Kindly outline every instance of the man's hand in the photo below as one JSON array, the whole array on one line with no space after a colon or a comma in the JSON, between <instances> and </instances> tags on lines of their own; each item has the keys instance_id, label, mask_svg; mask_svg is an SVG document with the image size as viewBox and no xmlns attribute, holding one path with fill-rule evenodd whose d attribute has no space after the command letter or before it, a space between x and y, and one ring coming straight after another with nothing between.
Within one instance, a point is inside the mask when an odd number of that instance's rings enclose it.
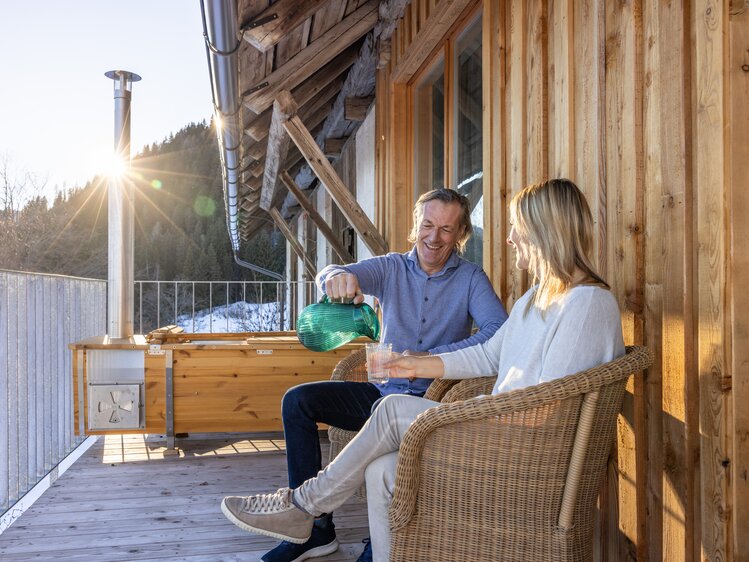
<instances>
[{"instance_id":1,"label":"man's hand","mask_svg":"<svg viewBox=\"0 0 749 562\"><path fill-rule=\"evenodd\" d=\"M364 296L361 290L357 276L350 273L340 273L326 279L325 284L325 292L329 299L353 299L353 304L358 304L364 301Z\"/></svg>"}]
</instances>

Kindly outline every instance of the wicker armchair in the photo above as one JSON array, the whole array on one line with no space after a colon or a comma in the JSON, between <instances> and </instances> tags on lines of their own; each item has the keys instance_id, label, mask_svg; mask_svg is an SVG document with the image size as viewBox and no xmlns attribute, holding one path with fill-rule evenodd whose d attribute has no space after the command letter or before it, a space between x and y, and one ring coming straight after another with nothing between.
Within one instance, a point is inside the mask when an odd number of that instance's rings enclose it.
<instances>
[{"instance_id":1,"label":"wicker armchair","mask_svg":"<svg viewBox=\"0 0 749 562\"><path fill-rule=\"evenodd\" d=\"M420 415L406 433L399 454L394 495L390 510L390 523L392 531L391 560L401 562L474 560L479 561L587 561L592 559L593 514L600 483L615 436L617 419L629 374L640 372L652 363L651 351L642 347L629 347L625 356L595 368L557 380L495 396L483 396L437 406ZM490 392L493 377L462 382L447 394L445 401Z\"/></svg>"}]
</instances>

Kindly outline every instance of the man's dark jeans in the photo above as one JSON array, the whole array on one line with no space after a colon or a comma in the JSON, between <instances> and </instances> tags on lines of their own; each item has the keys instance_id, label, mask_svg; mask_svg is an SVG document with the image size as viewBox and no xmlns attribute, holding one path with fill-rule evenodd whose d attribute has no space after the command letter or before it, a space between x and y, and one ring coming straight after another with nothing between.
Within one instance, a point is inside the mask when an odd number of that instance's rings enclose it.
<instances>
[{"instance_id":1,"label":"man's dark jeans","mask_svg":"<svg viewBox=\"0 0 749 562\"><path fill-rule=\"evenodd\" d=\"M373 404L382 397L379 391L372 383L341 381L324 381L299 385L288 390L283 398L282 407L282 415L286 445L289 486L293 489L299 486L306 480L315 476L322 468L320 446L317 423L323 423L351 431L359 431L370 416Z\"/></svg>"}]
</instances>

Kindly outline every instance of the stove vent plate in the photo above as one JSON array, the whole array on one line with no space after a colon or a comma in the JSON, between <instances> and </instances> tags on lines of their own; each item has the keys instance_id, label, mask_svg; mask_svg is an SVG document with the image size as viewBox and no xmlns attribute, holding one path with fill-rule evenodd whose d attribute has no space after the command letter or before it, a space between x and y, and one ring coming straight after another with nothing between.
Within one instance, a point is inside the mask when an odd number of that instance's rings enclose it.
<instances>
[{"instance_id":1,"label":"stove vent plate","mask_svg":"<svg viewBox=\"0 0 749 562\"><path fill-rule=\"evenodd\" d=\"M140 413L141 409L140 385L136 384L118 385L90 385L89 390L89 428L93 430L126 429L141 429Z\"/></svg>"}]
</instances>

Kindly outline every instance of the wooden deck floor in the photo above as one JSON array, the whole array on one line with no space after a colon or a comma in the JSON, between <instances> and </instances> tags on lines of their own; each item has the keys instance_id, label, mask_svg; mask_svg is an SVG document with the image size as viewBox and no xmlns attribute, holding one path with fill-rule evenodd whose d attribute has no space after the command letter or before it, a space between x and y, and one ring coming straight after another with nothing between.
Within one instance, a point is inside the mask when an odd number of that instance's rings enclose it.
<instances>
[{"instance_id":1,"label":"wooden deck floor","mask_svg":"<svg viewBox=\"0 0 749 562\"><path fill-rule=\"evenodd\" d=\"M278 541L249 534L229 523L220 512L220 499L226 495L272 491L287 484L283 439L274 436L230 437L178 440L183 452L180 458L163 456L163 440L144 441L143 436L103 436L17 521L0 536L0 561L36 560L77 561L177 560L192 561L255 561ZM355 560L362 549L361 540L368 535L366 505L362 500L353 498L336 513L336 528L341 547L334 555L314 560L340 561Z\"/></svg>"}]
</instances>

